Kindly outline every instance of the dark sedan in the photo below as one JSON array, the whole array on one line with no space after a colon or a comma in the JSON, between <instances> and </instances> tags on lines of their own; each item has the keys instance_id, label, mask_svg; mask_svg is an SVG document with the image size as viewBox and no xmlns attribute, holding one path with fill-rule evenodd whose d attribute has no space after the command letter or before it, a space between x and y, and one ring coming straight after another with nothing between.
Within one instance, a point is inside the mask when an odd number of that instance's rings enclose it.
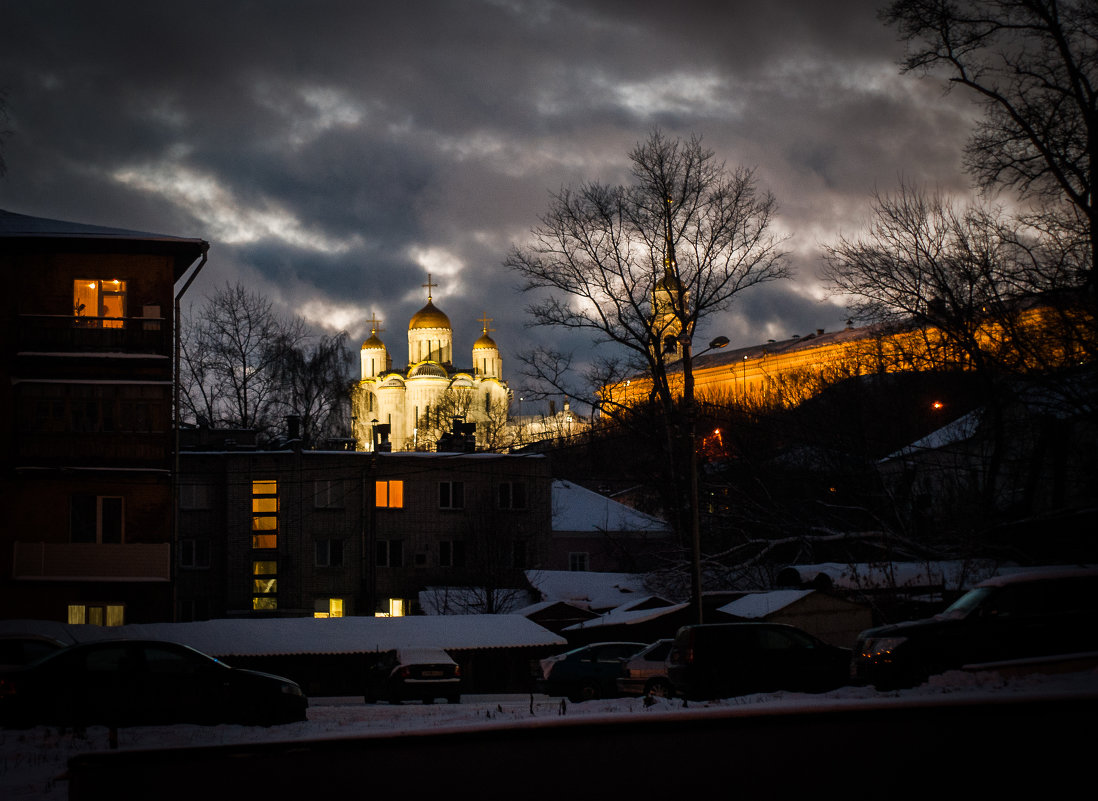
<instances>
[{"instance_id":1,"label":"dark sedan","mask_svg":"<svg viewBox=\"0 0 1098 801\"><path fill-rule=\"evenodd\" d=\"M306 720L308 702L300 687L289 679L249 670L233 668L199 651L177 643L147 640L109 640L73 645L30 664L0 672L0 724L7 726L55 725L72 726L94 725L123 726L185 723L267 725Z\"/></svg>"},{"instance_id":2,"label":"dark sedan","mask_svg":"<svg viewBox=\"0 0 1098 801\"><path fill-rule=\"evenodd\" d=\"M639 642L602 642L581 647L540 661L541 673L538 684L541 691L551 696L564 696L575 702L618 696L617 679L623 675L625 661L643 650L647 644Z\"/></svg>"},{"instance_id":3,"label":"dark sedan","mask_svg":"<svg viewBox=\"0 0 1098 801\"><path fill-rule=\"evenodd\" d=\"M824 692L846 684L851 650L828 644L793 626L768 623L730 623L683 626L677 633L668 660L668 675L677 694L691 700L715 699L755 693L777 691Z\"/></svg>"}]
</instances>

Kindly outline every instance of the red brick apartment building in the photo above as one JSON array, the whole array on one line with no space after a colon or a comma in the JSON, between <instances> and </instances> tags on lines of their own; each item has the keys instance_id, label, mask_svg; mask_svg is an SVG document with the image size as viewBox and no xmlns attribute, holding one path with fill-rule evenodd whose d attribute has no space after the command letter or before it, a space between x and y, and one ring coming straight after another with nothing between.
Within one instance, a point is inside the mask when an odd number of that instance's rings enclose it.
<instances>
[{"instance_id":1,"label":"red brick apartment building","mask_svg":"<svg viewBox=\"0 0 1098 801\"><path fill-rule=\"evenodd\" d=\"M173 620L172 578L175 374L175 324L179 298L204 265L208 246L204 241L38 218L0 210L0 270L8 289L3 293L0 365L0 500L6 512L0 530L0 616L110 625Z\"/></svg>"}]
</instances>

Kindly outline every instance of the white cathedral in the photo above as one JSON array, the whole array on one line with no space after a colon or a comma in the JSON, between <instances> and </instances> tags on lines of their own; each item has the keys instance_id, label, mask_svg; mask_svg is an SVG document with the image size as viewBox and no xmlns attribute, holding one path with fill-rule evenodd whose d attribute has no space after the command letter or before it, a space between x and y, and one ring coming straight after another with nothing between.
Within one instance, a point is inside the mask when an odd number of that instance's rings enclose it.
<instances>
[{"instance_id":1,"label":"white cathedral","mask_svg":"<svg viewBox=\"0 0 1098 801\"><path fill-rule=\"evenodd\" d=\"M352 430L357 450L386 450L399 451L448 449L448 434L475 430L476 444L481 447L492 444L492 437L507 427L510 391L502 376L502 363L498 347L490 336L490 317L482 317L482 334L471 347L472 367L455 369L453 362L453 332L449 317L433 304L431 290L434 286L428 274L426 305L412 316L408 326L408 361L404 370L394 370L390 353L378 335L382 330L376 316L371 321L371 334L361 347L361 377L353 394Z\"/></svg>"}]
</instances>

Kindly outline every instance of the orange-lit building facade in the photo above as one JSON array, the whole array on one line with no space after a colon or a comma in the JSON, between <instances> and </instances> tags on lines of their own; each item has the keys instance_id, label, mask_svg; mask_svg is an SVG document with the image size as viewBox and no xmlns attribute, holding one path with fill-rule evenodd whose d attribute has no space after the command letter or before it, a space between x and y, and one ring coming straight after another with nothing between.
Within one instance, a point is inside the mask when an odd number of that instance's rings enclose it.
<instances>
[{"instance_id":1,"label":"orange-lit building facade","mask_svg":"<svg viewBox=\"0 0 1098 801\"><path fill-rule=\"evenodd\" d=\"M702 355L694 360L695 398L700 402L792 406L816 394L829 385L853 376L891 372L936 369L963 369L969 366L969 360L946 345L944 337L935 329L913 329L890 333L879 327L848 327L835 333L818 330L807 335L738 349L725 349ZM989 322L974 332L981 348L994 357L1011 350L1009 360L1025 360L1031 367L1072 364L1071 342L1079 343L1080 336L1089 338L1082 350L1094 351L1093 326L1084 325L1081 315L1075 317L1037 305L1019 312L1011 321L1011 330L1005 333L1003 325ZM651 378L639 376L602 391L605 404L629 406L647 401L651 388ZM667 368L672 390L681 392L682 364L677 360ZM1019 341L1024 341L1030 353L1011 351Z\"/></svg>"},{"instance_id":2,"label":"orange-lit building facade","mask_svg":"<svg viewBox=\"0 0 1098 801\"><path fill-rule=\"evenodd\" d=\"M177 293L202 267L208 245L203 241L50 220L0 211L0 269L8 286L3 298L3 351L0 378L0 433L3 439L0 492L6 518L0 529L0 615L6 618L32 618L105 625L172 620L172 575L174 440L174 313Z\"/></svg>"}]
</instances>

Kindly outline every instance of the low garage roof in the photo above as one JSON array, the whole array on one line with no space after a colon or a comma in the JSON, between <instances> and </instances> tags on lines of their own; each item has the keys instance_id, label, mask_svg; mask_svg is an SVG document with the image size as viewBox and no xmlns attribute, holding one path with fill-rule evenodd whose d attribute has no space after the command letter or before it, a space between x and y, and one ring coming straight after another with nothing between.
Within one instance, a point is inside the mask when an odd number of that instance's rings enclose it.
<instances>
[{"instance_id":1,"label":"low garage roof","mask_svg":"<svg viewBox=\"0 0 1098 801\"><path fill-rule=\"evenodd\" d=\"M462 650L566 645L568 641L521 615L457 615L449 616L374 617L247 619L227 619L185 623L132 624L119 627L62 624L45 621L19 621L20 628L34 630L64 641L80 642L108 638L147 638L178 642L219 657L303 654L341 654L364 653L404 647L439 647L449 650ZM8 621L8 626L0 625L0 634L16 622Z\"/></svg>"}]
</instances>

